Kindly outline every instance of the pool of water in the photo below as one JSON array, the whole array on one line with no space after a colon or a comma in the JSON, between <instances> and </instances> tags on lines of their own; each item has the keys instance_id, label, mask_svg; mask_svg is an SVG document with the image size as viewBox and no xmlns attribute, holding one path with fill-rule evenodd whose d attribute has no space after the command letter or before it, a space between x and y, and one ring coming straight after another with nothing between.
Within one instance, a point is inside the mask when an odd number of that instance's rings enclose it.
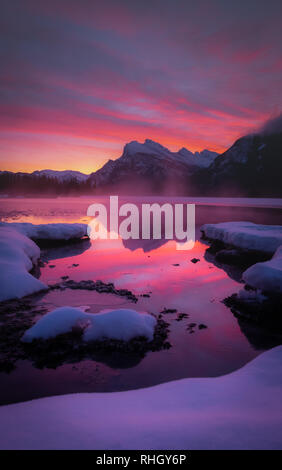
<instances>
[{"instance_id":1,"label":"pool of water","mask_svg":"<svg viewBox=\"0 0 282 470\"><path fill-rule=\"evenodd\" d=\"M239 322L222 302L224 298L240 290L240 269L214 264L212 258L206 254L207 245L200 239L200 226L204 223L220 222L230 220L248 220L259 223L272 224L281 224L281 208L244 205L209 204L205 202L196 206L196 242L194 248L188 251L177 251L175 240L88 240L53 248L42 248L42 256L46 263L37 274L45 283L57 283L63 275L77 281L91 279L114 283L117 288L128 288L139 298L135 305L125 298L113 295L81 290L51 291L36 297L35 306L49 311L58 306L87 306L93 314L105 308L126 307L157 314L165 308L178 310L164 315L169 325L169 342L173 345L170 349L146 353L145 357L119 353L97 354L77 362L64 362L55 368L37 364L26 359L18 360L11 372L0 372L0 404L16 402L44 396L80 392L107 392L145 387L185 377L202 377L223 375L241 367L263 351L282 342L281 336L244 322ZM86 209L94 201L89 198L19 199L0 200L1 220L38 223L61 222L87 222ZM189 316L177 322L178 313L185 313ZM190 261L194 258L201 260L195 264ZM204 324L207 328L199 329L199 324ZM190 323L196 324L191 330ZM141 297L146 293L150 297Z\"/></svg>"}]
</instances>

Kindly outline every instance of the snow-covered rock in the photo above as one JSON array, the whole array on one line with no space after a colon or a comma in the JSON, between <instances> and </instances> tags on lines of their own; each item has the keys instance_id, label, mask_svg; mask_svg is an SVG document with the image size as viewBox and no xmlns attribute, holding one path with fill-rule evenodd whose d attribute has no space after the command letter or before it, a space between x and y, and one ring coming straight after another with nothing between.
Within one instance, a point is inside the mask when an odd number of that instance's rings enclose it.
<instances>
[{"instance_id":1,"label":"snow-covered rock","mask_svg":"<svg viewBox=\"0 0 282 470\"><path fill-rule=\"evenodd\" d=\"M257 263L252 266L245 271L242 276L245 283L256 289L268 292L273 292L282 294L282 244L277 250L271 260L265 262Z\"/></svg>"},{"instance_id":2,"label":"snow-covered rock","mask_svg":"<svg viewBox=\"0 0 282 470\"><path fill-rule=\"evenodd\" d=\"M119 309L117 310L105 310L98 314L92 315L90 313L90 324L84 332L83 337L85 341L91 341L105 338L128 341L136 337L145 337L148 341L152 341L156 324L156 318L149 314L140 312L130 309Z\"/></svg>"},{"instance_id":3,"label":"snow-covered rock","mask_svg":"<svg viewBox=\"0 0 282 470\"><path fill-rule=\"evenodd\" d=\"M40 255L40 250L34 242L21 233L8 226L0 228L0 301L18 298L46 289L46 285L31 275L29 272L37 261Z\"/></svg>"},{"instance_id":4,"label":"snow-covered rock","mask_svg":"<svg viewBox=\"0 0 282 470\"><path fill-rule=\"evenodd\" d=\"M264 353L241 369L228 375L215 378L192 378L175 381L149 388L115 393L95 393L75 394L38 399L27 402L0 407L0 448L6 449L190 449L282 449L282 426L281 405L282 383L282 346L278 347Z\"/></svg>"},{"instance_id":5,"label":"snow-covered rock","mask_svg":"<svg viewBox=\"0 0 282 470\"><path fill-rule=\"evenodd\" d=\"M5 227L12 228L21 233L34 240L57 240L55 241L77 239L87 236L87 224L77 223L57 223L43 224L35 225L31 223L6 223L2 222L4 223L0 223L0 228Z\"/></svg>"},{"instance_id":6,"label":"snow-covered rock","mask_svg":"<svg viewBox=\"0 0 282 470\"><path fill-rule=\"evenodd\" d=\"M225 223L211 224L206 224L201 227L201 231L208 239L221 241L227 245L231 245L242 250L257 251L270 254L273 254L282 243L282 226L262 225L256 224L249 222L223 222Z\"/></svg>"},{"instance_id":7,"label":"snow-covered rock","mask_svg":"<svg viewBox=\"0 0 282 470\"><path fill-rule=\"evenodd\" d=\"M81 308L65 307L60 307L40 318L36 324L26 331L22 339L25 342L31 342L35 339L45 339L53 338L61 334L70 332L75 327L79 327L84 330L83 337L83 341L92 341L104 339L104 338L128 341L136 337L144 337L149 341L153 340L154 330L156 323L156 318L149 314L138 312L134 310L130 309L104 310L97 314L85 313Z\"/></svg>"},{"instance_id":8,"label":"snow-covered rock","mask_svg":"<svg viewBox=\"0 0 282 470\"><path fill-rule=\"evenodd\" d=\"M256 305L265 301L268 298L259 290L247 290L244 288L239 291L236 298L240 301L246 303L255 303Z\"/></svg>"},{"instance_id":9,"label":"snow-covered rock","mask_svg":"<svg viewBox=\"0 0 282 470\"><path fill-rule=\"evenodd\" d=\"M22 341L25 342L31 342L35 339L39 339L46 340L71 331L75 326L80 324L82 327L82 323L87 321L87 315L83 310L79 308L69 307L60 307L45 315L37 321L37 323L27 330L23 336Z\"/></svg>"},{"instance_id":10,"label":"snow-covered rock","mask_svg":"<svg viewBox=\"0 0 282 470\"><path fill-rule=\"evenodd\" d=\"M242 291L240 299L248 301L253 298L261 302L260 291L264 291L270 293L282 293L282 226L260 225L249 222L227 222L216 224L206 224L201 227L201 231L208 239L220 241L227 245L231 245L244 251L255 251L273 255L272 259L254 264L244 272L242 278L245 283L258 291L253 297L251 293Z\"/></svg>"}]
</instances>

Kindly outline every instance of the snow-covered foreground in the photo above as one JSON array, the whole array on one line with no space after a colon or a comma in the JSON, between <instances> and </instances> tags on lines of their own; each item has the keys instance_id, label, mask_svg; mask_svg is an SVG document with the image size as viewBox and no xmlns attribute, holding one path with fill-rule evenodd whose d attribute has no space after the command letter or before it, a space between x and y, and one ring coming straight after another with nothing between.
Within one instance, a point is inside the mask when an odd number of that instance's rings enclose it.
<instances>
[{"instance_id":1,"label":"snow-covered foreground","mask_svg":"<svg viewBox=\"0 0 282 470\"><path fill-rule=\"evenodd\" d=\"M104 310L94 315L86 313L80 308L68 307L60 307L40 318L36 324L26 331L23 337L23 342L30 342L35 339L47 339L56 337L58 335L70 332L75 327L83 329L83 341L91 341L100 340L106 338L127 341L140 336L147 338L149 341L153 340L154 330L156 323L156 318L149 314L130 309Z\"/></svg>"},{"instance_id":2,"label":"snow-covered foreground","mask_svg":"<svg viewBox=\"0 0 282 470\"><path fill-rule=\"evenodd\" d=\"M29 272L40 257L40 250L36 244L24 235L13 229L6 227L1 227L0 234L0 301L16 298L20 298L27 295L46 289L48 288L44 283L32 276Z\"/></svg>"},{"instance_id":3,"label":"snow-covered foreground","mask_svg":"<svg viewBox=\"0 0 282 470\"><path fill-rule=\"evenodd\" d=\"M165 384L150 388L124 392L103 394L79 394L51 397L13 405L0 407L0 445L2 449L170 449L282 449L282 418L281 405L282 383L282 345L263 354L241 369L229 375L216 378L186 379Z\"/></svg>"},{"instance_id":4,"label":"snow-covered foreground","mask_svg":"<svg viewBox=\"0 0 282 470\"><path fill-rule=\"evenodd\" d=\"M61 241L75 239L79 239L87 235L87 224L77 223L57 223L43 224L35 225L31 223L19 223L15 222L9 223L2 222L0 225L0 229L8 227L13 229L21 233L34 240L48 240Z\"/></svg>"}]
</instances>

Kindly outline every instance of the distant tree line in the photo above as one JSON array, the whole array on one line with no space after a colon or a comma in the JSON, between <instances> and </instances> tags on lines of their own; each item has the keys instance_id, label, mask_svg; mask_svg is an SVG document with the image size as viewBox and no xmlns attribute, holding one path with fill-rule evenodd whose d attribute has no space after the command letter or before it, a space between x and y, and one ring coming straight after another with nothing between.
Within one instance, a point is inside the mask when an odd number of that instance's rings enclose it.
<instances>
[{"instance_id":1,"label":"distant tree line","mask_svg":"<svg viewBox=\"0 0 282 470\"><path fill-rule=\"evenodd\" d=\"M88 180L80 182L75 179L76 178L65 181L60 181L57 179L48 177L45 175L33 175L22 173L2 172L4 173L0 173L0 193L11 196L26 195L24 196L35 195L77 195L90 194L94 188Z\"/></svg>"}]
</instances>

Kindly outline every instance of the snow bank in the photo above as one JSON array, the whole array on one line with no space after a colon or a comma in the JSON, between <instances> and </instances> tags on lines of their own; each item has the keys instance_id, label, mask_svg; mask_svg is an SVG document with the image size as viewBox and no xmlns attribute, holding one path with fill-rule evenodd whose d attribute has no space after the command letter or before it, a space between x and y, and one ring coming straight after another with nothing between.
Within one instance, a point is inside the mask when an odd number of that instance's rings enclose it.
<instances>
[{"instance_id":1,"label":"snow bank","mask_svg":"<svg viewBox=\"0 0 282 470\"><path fill-rule=\"evenodd\" d=\"M30 238L34 240L63 240L78 239L87 236L87 224L77 223L56 223L35 225L30 223L0 223L0 227L9 227L14 229Z\"/></svg>"},{"instance_id":2,"label":"snow bank","mask_svg":"<svg viewBox=\"0 0 282 470\"><path fill-rule=\"evenodd\" d=\"M277 250L272 259L268 261L255 264L249 268L244 272L242 277L246 284L250 285L254 288L259 289L263 291L281 293L282 295L282 245Z\"/></svg>"},{"instance_id":3,"label":"snow bank","mask_svg":"<svg viewBox=\"0 0 282 470\"><path fill-rule=\"evenodd\" d=\"M202 226L201 230L206 237L213 240L218 240L228 245L232 245L239 249L252 251L253 250L270 254L274 254L271 260L254 264L244 272L242 278L245 283L258 290L265 291L271 293L282 293L282 226L259 225L249 222L227 222L216 224L207 224ZM246 294L246 300L250 298L250 294ZM255 295L259 301L259 293Z\"/></svg>"},{"instance_id":4,"label":"snow bank","mask_svg":"<svg viewBox=\"0 0 282 470\"><path fill-rule=\"evenodd\" d=\"M273 254L282 243L282 226L260 225L249 222L224 222L226 223L210 224L206 224L201 227L201 230L206 237L213 240L219 240L226 244L245 250L253 250Z\"/></svg>"},{"instance_id":5,"label":"snow bank","mask_svg":"<svg viewBox=\"0 0 282 470\"><path fill-rule=\"evenodd\" d=\"M67 224L63 223L51 224L34 225L30 223L0 223L0 301L23 297L41 290L49 288L45 284L33 277L29 272L37 261L40 255L40 248L30 239L39 240L68 240L76 238L81 238L87 235L87 224Z\"/></svg>"},{"instance_id":6,"label":"snow bank","mask_svg":"<svg viewBox=\"0 0 282 470\"><path fill-rule=\"evenodd\" d=\"M1 435L0 448L6 449L174 449L282 449L282 424L281 405L282 383L282 347L280 346L263 354L241 369L228 375L216 378L193 378L176 381L145 389L114 393L75 394L41 399L28 402L0 407L0 431Z\"/></svg>"},{"instance_id":7,"label":"snow bank","mask_svg":"<svg viewBox=\"0 0 282 470\"><path fill-rule=\"evenodd\" d=\"M40 318L38 322L25 332L22 341L27 342L31 342L35 339L46 339L55 337L58 335L69 332L76 326L84 329L83 337L84 341L89 341L100 340L105 338L128 341L135 337L141 336L146 338L150 341L153 340L154 330L156 323L156 319L151 315L145 313L141 313L130 309L104 310L97 314L87 313L80 308L66 307L60 307Z\"/></svg>"},{"instance_id":8,"label":"snow bank","mask_svg":"<svg viewBox=\"0 0 282 470\"><path fill-rule=\"evenodd\" d=\"M24 235L13 229L7 226L0 228L0 301L18 298L28 295L47 288L45 284L32 276L29 272L37 261L40 255L40 250L36 244Z\"/></svg>"}]
</instances>

